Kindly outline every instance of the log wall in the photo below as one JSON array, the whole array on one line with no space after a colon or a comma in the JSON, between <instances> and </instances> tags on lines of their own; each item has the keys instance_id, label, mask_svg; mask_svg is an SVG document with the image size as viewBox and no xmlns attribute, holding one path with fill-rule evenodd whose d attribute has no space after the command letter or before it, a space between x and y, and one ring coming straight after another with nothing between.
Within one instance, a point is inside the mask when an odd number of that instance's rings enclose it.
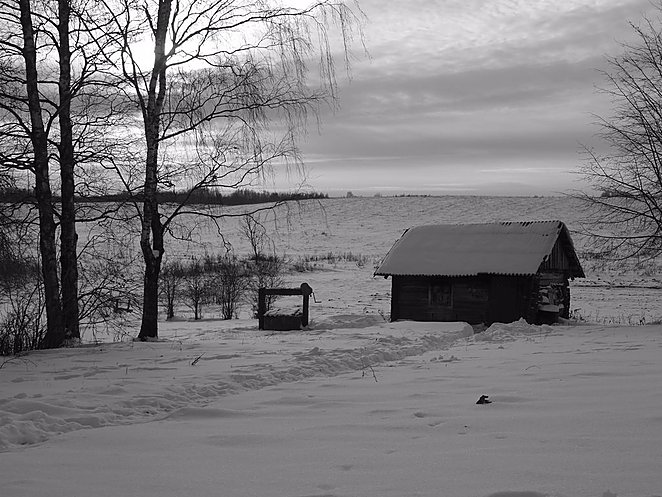
<instances>
[{"instance_id":1,"label":"log wall","mask_svg":"<svg viewBox=\"0 0 662 497\"><path fill-rule=\"evenodd\" d=\"M535 322L537 309L538 284L535 276L514 276L480 275L467 277L394 276L392 282L391 320L407 319L421 321L465 321L471 324L515 321L523 317L530 322Z\"/></svg>"}]
</instances>

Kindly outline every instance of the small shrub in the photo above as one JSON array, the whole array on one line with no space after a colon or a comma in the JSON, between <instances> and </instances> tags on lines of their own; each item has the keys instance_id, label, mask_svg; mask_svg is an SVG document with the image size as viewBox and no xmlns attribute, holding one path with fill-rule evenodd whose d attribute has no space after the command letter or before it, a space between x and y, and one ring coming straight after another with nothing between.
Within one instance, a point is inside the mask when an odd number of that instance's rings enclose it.
<instances>
[{"instance_id":1,"label":"small shrub","mask_svg":"<svg viewBox=\"0 0 662 497\"><path fill-rule=\"evenodd\" d=\"M166 308L166 319L173 319L175 316L175 308L177 303L181 296L185 282L185 268L180 262L169 262L164 265L160 274L160 297Z\"/></svg>"},{"instance_id":2,"label":"small shrub","mask_svg":"<svg viewBox=\"0 0 662 497\"><path fill-rule=\"evenodd\" d=\"M210 292L213 296L215 303L221 306L221 314L223 319L232 319L237 316L237 310L239 305L246 290L245 284L246 272L244 265L234 256L228 255L218 257L216 261L216 268L210 282L212 286Z\"/></svg>"},{"instance_id":3,"label":"small shrub","mask_svg":"<svg viewBox=\"0 0 662 497\"><path fill-rule=\"evenodd\" d=\"M291 266L293 271L300 272L311 272L317 269L317 265L301 257L294 261Z\"/></svg>"},{"instance_id":4,"label":"small shrub","mask_svg":"<svg viewBox=\"0 0 662 497\"><path fill-rule=\"evenodd\" d=\"M259 215L247 214L241 219L240 229L244 237L250 245L252 254L251 258L256 261L271 257L264 254L274 253L274 245L267 233L262 220Z\"/></svg>"},{"instance_id":5,"label":"small shrub","mask_svg":"<svg viewBox=\"0 0 662 497\"><path fill-rule=\"evenodd\" d=\"M27 278L38 277L38 265L33 259L20 256L21 248L17 248L15 237L10 237L5 230L3 225L0 229L0 285L10 287L19 285Z\"/></svg>"},{"instance_id":6,"label":"small shrub","mask_svg":"<svg viewBox=\"0 0 662 497\"><path fill-rule=\"evenodd\" d=\"M199 260L195 259L190 264L184 268L183 281L183 293L185 304L194 311L194 320L199 320L202 316L202 307L209 301L210 289L209 277L205 272L206 267L204 263Z\"/></svg>"},{"instance_id":7,"label":"small shrub","mask_svg":"<svg viewBox=\"0 0 662 497\"><path fill-rule=\"evenodd\" d=\"M26 351L38 349L45 335L45 323L44 317L45 309L42 285L40 279L36 278L23 286L5 287L5 301L2 305L3 310L0 314L0 356L16 355Z\"/></svg>"},{"instance_id":8,"label":"small shrub","mask_svg":"<svg viewBox=\"0 0 662 497\"><path fill-rule=\"evenodd\" d=\"M111 252L113 246L109 243L106 247L100 246L90 247L79 256L79 316L81 331L85 334L91 334L92 338L112 336L114 340L121 340L129 335L128 326L129 322L141 308L141 282L136 273L132 268L132 261L118 256Z\"/></svg>"},{"instance_id":9,"label":"small shrub","mask_svg":"<svg viewBox=\"0 0 662 497\"><path fill-rule=\"evenodd\" d=\"M341 262L353 262L359 267L363 267L372 260L369 256L358 254L357 255L350 251L341 253L329 252L325 254L316 254L300 256L292 265L292 269L298 272L308 272L313 271L319 268L317 263L324 262L335 265Z\"/></svg>"},{"instance_id":10,"label":"small shrub","mask_svg":"<svg viewBox=\"0 0 662 497\"><path fill-rule=\"evenodd\" d=\"M0 229L0 355L5 356L19 354L23 352L39 348L45 335L45 302L41 277L38 262L27 254L31 253L27 248L28 238L20 237L15 225L3 225Z\"/></svg>"},{"instance_id":11,"label":"small shrub","mask_svg":"<svg viewBox=\"0 0 662 497\"><path fill-rule=\"evenodd\" d=\"M284 270L284 260L275 256L267 258L251 259L246 262L247 274L247 288L249 300L254 317L257 317L259 288L277 288L284 284L283 274ZM266 297L266 311L270 310L278 297L271 295Z\"/></svg>"}]
</instances>

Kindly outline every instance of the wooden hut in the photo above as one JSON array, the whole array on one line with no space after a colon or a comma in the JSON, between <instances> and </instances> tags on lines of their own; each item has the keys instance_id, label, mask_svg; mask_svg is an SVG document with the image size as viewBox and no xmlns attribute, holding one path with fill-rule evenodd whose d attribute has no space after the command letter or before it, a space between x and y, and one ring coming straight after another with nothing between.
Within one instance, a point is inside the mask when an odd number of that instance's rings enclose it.
<instances>
[{"instance_id":1,"label":"wooden hut","mask_svg":"<svg viewBox=\"0 0 662 497\"><path fill-rule=\"evenodd\" d=\"M570 308L569 279L585 276L577 256L567 227L560 221L510 222L482 224L420 226L407 230L389 251L374 275L392 276L391 321L405 319L423 321L465 321L471 324L515 321L523 317L530 323L554 322L559 316L568 318Z\"/></svg>"}]
</instances>

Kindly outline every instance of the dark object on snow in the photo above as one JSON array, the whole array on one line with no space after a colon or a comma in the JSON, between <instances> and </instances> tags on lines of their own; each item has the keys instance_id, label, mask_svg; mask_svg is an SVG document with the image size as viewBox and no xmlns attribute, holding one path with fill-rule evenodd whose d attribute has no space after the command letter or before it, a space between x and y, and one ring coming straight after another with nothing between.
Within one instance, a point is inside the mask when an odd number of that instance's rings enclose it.
<instances>
[{"instance_id":1,"label":"dark object on snow","mask_svg":"<svg viewBox=\"0 0 662 497\"><path fill-rule=\"evenodd\" d=\"M489 404L493 402L489 400L487 395L481 395L479 399L476 403L477 404Z\"/></svg>"},{"instance_id":2,"label":"dark object on snow","mask_svg":"<svg viewBox=\"0 0 662 497\"><path fill-rule=\"evenodd\" d=\"M306 283L302 283L299 288L260 288L258 291L258 317L260 330L275 330L280 331L301 329L303 327L308 326L309 318L309 302L310 296L313 292L312 288ZM304 298L301 308L291 312L283 312L277 309L270 311L266 311L266 297L271 295L284 296L293 296L300 295Z\"/></svg>"},{"instance_id":3,"label":"dark object on snow","mask_svg":"<svg viewBox=\"0 0 662 497\"><path fill-rule=\"evenodd\" d=\"M442 321L463 321L473 324L483 323L488 326L495 322L508 323L524 318L528 323L537 324L555 322L558 317L569 318L570 302L569 280L585 276L567 228L562 221L544 221L540 222L511 222L457 225L431 225L414 227L406 231L387 254L374 275L392 276L391 309L391 320Z\"/></svg>"}]
</instances>

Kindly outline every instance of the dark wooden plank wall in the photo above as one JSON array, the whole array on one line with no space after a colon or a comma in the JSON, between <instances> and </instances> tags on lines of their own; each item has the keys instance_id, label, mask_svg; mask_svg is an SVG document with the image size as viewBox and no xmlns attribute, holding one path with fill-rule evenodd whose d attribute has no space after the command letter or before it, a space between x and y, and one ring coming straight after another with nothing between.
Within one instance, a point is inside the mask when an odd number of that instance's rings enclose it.
<instances>
[{"instance_id":1,"label":"dark wooden plank wall","mask_svg":"<svg viewBox=\"0 0 662 497\"><path fill-rule=\"evenodd\" d=\"M391 320L406 319L425 321L465 321L473 324L499 322L511 322L523 317L530 321L535 318L537 295L537 288L534 277L481 275L469 277L450 277L394 276L392 283ZM450 285L451 289L450 305L439 305L434 303L431 294L431 285Z\"/></svg>"},{"instance_id":2,"label":"dark wooden plank wall","mask_svg":"<svg viewBox=\"0 0 662 497\"><path fill-rule=\"evenodd\" d=\"M490 278L490 294L489 311L487 323L500 322L507 323L515 321L523 317L529 322L537 310L537 305L532 307L532 301L537 304L537 287L532 276L515 276L495 275Z\"/></svg>"},{"instance_id":3,"label":"dark wooden plank wall","mask_svg":"<svg viewBox=\"0 0 662 497\"><path fill-rule=\"evenodd\" d=\"M557 270L565 272L569 272L571 269L571 264L569 259L566 254L565 247L560 238L558 238L548 258L541 265L539 271L553 271Z\"/></svg>"},{"instance_id":4,"label":"dark wooden plank wall","mask_svg":"<svg viewBox=\"0 0 662 497\"><path fill-rule=\"evenodd\" d=\"M429 295L429 288L430 278L413 276L393 276L392 285L392 299L391 320L405 319L426 321L424 320L434 320L430 313L428 301Z\"/></svg>"},{"instance_id":5,"label":"dark wooden plank wall","mask_svg":"<svg viewBox=\"0 0 662 497\"><path fill-rule=\"evenodd\" d=\"M453 308L455 320L467 321L468 323L473 324L484 322L488 319L490 286L489 288L489 278L485 277L461 277L452 279L453 291Z\"/></svg>"}]
</instances>

